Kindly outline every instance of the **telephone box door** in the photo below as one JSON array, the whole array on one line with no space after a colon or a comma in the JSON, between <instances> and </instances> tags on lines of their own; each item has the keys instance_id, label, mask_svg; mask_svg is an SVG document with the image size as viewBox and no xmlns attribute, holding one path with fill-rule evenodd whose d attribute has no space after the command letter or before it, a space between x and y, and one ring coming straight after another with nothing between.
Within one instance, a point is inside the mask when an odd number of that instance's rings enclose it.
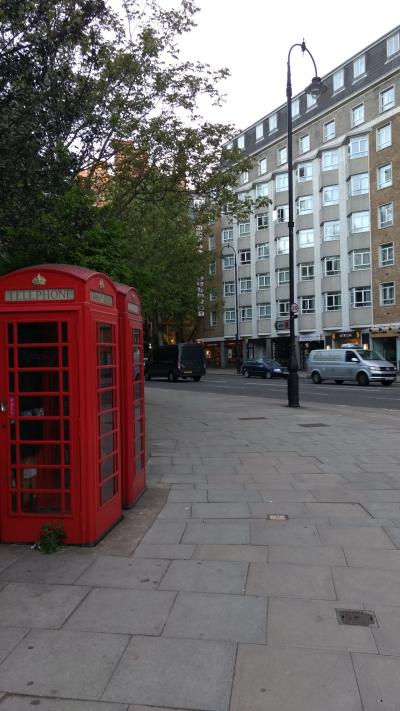
<instances>
[{"instance_id":1,"label":"telephone box door","mask_svg":"<svg viewBox=\"0 0 400 711\"><path fill-rule=\"evenodd\" d=\"M1 508L0 537L2 541L25 542L36 540L43 523L56 520L62 521L69 543L80 543L80 481L77 425L78 421L78 373L76 335L77 329L76 314L36 314L4 317L0 325L0 340L7 346L2 349L4 362L0 364L0 504Z\"/></svg>"}]
</instances>

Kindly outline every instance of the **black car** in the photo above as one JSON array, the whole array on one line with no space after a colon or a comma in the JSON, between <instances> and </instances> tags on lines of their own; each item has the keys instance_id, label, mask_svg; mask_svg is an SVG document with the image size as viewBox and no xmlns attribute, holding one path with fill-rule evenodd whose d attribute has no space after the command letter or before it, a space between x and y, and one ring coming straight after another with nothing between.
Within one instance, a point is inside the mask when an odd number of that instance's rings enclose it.
<instances>
[{"instance_id":1,"label":"black car","mask_svg":"<svg viewBox=\"0 0 400 711\"><path fill-rule=\"evenodd\" d=\"M287 367L282 365L278 361L267 359L259 358L257 359L247 360L242 365L241 372L243 376L247 377L256 376L260 376L263 378L287 378L289 372Z\"/></svg>"},{"instance_id":2,"label":"black car","mask_svg":"<svg viewBox=\"0 0 400 711\"><path fill-rule=\"evenodd\" d=\"M184 380L191 378L194 382L199 382L202 376L205 375L205 365L203 345L198 343L188 343L160 346L152 352L145 364L144 372L146 381L150 381L153 378L166 378L171 382L175 382L180 378Z\"/></svg>"}]
</instances>

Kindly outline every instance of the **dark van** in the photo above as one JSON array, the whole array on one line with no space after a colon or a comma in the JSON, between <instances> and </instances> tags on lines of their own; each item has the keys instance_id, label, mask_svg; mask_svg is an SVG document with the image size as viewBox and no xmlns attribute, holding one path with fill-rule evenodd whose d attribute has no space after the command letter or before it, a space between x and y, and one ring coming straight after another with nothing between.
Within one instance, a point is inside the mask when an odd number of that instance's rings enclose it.
<instances>
[{"instance_id":1,"label":"dark van","mask_svg":"<svg viewBox=\"0 0 400 711\"><path fill-rule=\"evenodd\" d=\"M153 351L145 365L145 378L148 382L153 378L167 378L169 382L176 381L180 378L185 379L190 378L197 383L205 373L205 366L203 345L196 343L179 343L181 344L160 346Z\"/></svg>"}]
</instances>

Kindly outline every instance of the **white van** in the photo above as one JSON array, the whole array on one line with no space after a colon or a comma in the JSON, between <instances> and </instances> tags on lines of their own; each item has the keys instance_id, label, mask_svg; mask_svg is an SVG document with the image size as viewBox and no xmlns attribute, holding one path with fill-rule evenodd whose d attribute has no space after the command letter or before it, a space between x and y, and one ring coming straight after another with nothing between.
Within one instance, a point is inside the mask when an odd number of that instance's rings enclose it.
<instances>
[{"instance_id":1,"label":"white van","mask_svg":"<svg viewBox=\"0 0 400 711\"><path fill-rule=\"evenodd\" d=\"M311 351L307 362L307 373L316 385L324 380L334 380L337 384L341 384L345 381L355 381L360 385L365 386L372 382L380 382L384 386L390 386L396 379L396 368L374 351L364 350L358 347L343 347L339 349L317 350Z\"/></svg>"}]
</instances>

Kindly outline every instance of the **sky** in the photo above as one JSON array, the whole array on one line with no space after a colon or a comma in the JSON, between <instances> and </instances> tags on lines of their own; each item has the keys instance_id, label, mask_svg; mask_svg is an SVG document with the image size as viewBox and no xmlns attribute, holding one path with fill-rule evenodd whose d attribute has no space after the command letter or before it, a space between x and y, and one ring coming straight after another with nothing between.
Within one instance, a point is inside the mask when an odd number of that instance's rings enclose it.
<instances>
[{"instance_id":1,"label":"sky","mask_svg":"<svg viewBox=\"0 0 400 711\"><path fill-rule=\"evenodd\" d=\"M303 37L317 65L318 75L322 77L392 29L400 24L400 0L386 0L381 4L343 0L241 0L193 0L200 10L195 17L198 26L180 39L182 58L207 63L216 69L227 66L232 76L220 84L220 90L227 98L221 108L211 106L209 102L200 104L201 113L210 121L234 124L239 132L273 111L286 101L287 52L294 43L302 43ZM314 74L312 61L307 54L303 55L299 47L291 52L291 67L293 96L302 91L310 82ZM180 0L158 0L163 7L180 7ZM122 0L109 0L116 10Z\"/></svg>"}]
</instances>

